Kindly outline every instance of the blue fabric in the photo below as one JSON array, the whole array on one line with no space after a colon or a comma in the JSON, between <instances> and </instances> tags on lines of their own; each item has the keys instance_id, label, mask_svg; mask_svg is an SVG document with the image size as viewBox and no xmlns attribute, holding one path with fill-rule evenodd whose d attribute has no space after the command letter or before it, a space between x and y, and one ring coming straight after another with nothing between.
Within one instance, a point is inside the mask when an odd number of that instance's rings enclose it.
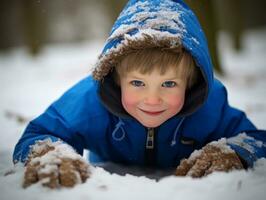
<instances>
[{"instance_id":1,"label":"blue fabric","mask_svg":"<svg viewBox=\"0 0 266 200\"><path fill-rule=\"evenodd\" d=\"M227 93L225 88L221 82L213 78L212 65L205 37L203 32L193 12L187 7L183 1L159 0L144 0L138 1L128 1L128 3L115 23L109 37L124 24L130 24L139 23L130 20L130 16L142 12L156 12L157 14L166 9L170 10L179 14L179 21L175 21L179 28L175 29L166 25L159 28L160 32L167 32L175 34L180 38L185 49L191 53L200 69L201 69L208 84L208 96L204 104L192 114L185 117L181 117L175 116L156 128L156 154L156 163L158 167L173 167L177 166L181 159L189 156L195 149L199 149L211 141L219 139L223 137L230 138L244 132L254 139L247 142L256 144L259 142L264 145L253 145L253 149L246 149L244 154L243 147L236 143L230 143L231 147L245 160L248 160L250 167L257 158L264 157L266 153L265 148L266 136L264 132L258 131L243 112L230 106L227 100ZM88 76L75 85L49 107L45 112L35 119L30 122L15 148L13 156L14 161L20 161L24 162L27 157L29 151L30 145L34 144L36 140L42 140L45 138L50 138L54 141L59 139L74 147L81 155L84 149L91 151L94 158L127 164L144 165L145 161L145 148L147 128L143 127L139 122L132 118L121 118L108 111L102 104L98 95L99 82ZM122 42L123 38L108 39L101 55L105 55ZM139 25L136 25L135 29L131 30L130 35L137 34ZM127 10L138 4L139 4L130 14ZM186 138L193 142L183 142ZM145 3L140 6L140 2ZM249 159L251 154L253 159ZM244 143L248 141L243 140Z\"/></svg>"},{"instance_id":2,"label":"blue fabric","mask_svg":"<svg viewBox=\"0 0 266 200\"><path fill-rule=\"evenodd\" d=\"M237 152L237 154L243 159L247 166L253 166L255 161L260 158L265 157L266 151L265 144L263 139L266 135L266 131L262 130L257 130L255 131L247 131L244 133L228 139L227 142L230 147Z\"/></svg>"}]
</instances>

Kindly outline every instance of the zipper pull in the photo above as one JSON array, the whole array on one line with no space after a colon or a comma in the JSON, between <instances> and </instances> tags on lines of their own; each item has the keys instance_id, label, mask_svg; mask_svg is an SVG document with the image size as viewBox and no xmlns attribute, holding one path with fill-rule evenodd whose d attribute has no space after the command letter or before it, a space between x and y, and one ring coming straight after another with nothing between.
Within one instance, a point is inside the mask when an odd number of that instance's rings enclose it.
<instances>
[{"instance_id":1,"label":"zipper pull","mask_svg":"<svg viewBox=\"0 0 266 200\"><path fill-rule=\"evenodd\" d=\"M146 143L146 149L153 149L154 147L154 129L152 128L148 128L147 138Z\"/></svg>"}]
</instances>

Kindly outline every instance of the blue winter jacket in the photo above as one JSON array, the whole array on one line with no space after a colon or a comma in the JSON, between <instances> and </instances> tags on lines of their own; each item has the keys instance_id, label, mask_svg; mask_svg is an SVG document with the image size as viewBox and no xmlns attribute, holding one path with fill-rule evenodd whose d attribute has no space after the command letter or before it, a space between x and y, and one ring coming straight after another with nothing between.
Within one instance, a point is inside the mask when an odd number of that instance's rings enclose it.
<instances>
[{"instance_id":1,"label":"blue winter jacket","mask_svg":"<svg viewBox=\"0 0 266 200\"><path fill-rule=\"evenodd\" d=\"M46 111L38 117L30 122L15 148L13 156L14 161L25 161L32 145L38 140L49 138L54 141L61 140L73 147L78 153L82 154L84 149L88 149L91 153L92 161L98 158L103 161L110 161L135 165L150 165L158 167L176 167L182 158L187 158L195 149L199 149L210 142L225 137L228 143L248 166L252 166L255 160L266 155L266 149L265 145L266 137L265 131L258 131L243 112L228 105L226 88L220 82L213 77L212 64L204 34L194 14L186 4L180 0L131 0L124 8L113 27L109 37L94 69L93 76L89 75L70 89L60 98L48 107ZM180 47L191 54L201 75L196 85L186 92L186 98L184 107L178 114L152 130L155 134L153 138L147 136L149 129L145 127L127 113L122 107L120 97L120 88L114 82L112 78L112 69L121 56L133 50L144 48L175 48ZM149 143L152 138L152 149Z\"/></svg>"}]
</instances>

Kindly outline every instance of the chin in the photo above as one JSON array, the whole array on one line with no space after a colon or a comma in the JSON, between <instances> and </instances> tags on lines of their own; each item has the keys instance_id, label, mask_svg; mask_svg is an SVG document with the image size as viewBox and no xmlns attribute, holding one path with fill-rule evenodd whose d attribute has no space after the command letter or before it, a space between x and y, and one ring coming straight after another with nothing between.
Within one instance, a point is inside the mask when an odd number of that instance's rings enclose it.
<instances>
[{"instance_id":1,"label":"chin","mask_svg":"<svg viewBox=\"0 0 266 200\"><path fill-rule=\"evenodd\" d=\"M155 128L161 125L163 122L152 122L154 123L140 121L140 123L144 126L148 128Z\"/></svg>"}]
</instances>

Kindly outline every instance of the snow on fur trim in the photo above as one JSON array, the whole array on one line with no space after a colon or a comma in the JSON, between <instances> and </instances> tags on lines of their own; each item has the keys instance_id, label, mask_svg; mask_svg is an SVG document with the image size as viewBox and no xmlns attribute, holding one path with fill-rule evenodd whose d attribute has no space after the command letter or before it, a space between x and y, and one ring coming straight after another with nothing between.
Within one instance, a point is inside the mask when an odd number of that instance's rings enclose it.
<instances>
[{"instance_id":1,"label":"snow on fur trim","mask_svg":"<svg viewBox=\"0 0 266 200\"><path fill-rule=\"evenodd\" d=\"M148 30L143 30L132 36L127 34L124 36L124 40L118 45L114 48L110 49L104 54L100 55L92 74L95 80L102 80L112 69L119 62L121 58L130 53L141 49L158 47L164 49L175 50L181 48L181 36L176 34L172 34L168 32L163 32L150 29L146 29Z\"/></svg>"}]
</instances>

